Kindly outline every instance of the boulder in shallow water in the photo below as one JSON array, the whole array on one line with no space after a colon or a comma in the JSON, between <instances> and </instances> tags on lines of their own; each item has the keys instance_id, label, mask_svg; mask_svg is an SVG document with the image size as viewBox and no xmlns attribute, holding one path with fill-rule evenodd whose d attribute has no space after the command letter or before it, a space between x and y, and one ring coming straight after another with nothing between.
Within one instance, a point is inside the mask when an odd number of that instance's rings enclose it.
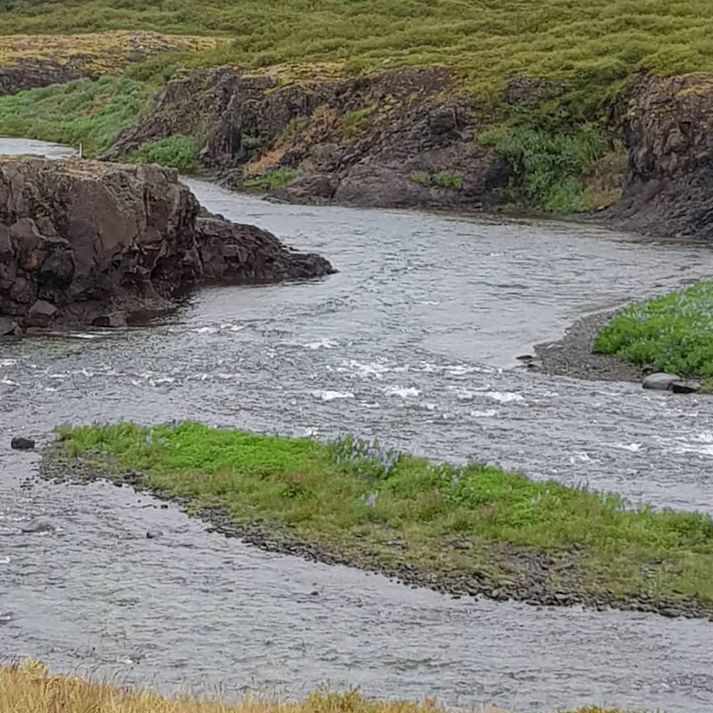
<instances>
[{"instance_id":1,"label":"boulder in shallow water","mask_svg":"<svg viewBox=\"0 0 713 713\"><path fill-rule=\"evenodd\" d=\"M35 445L35 441L33 439L22 437L14 437L11 442L11 448L15 450L30 450L34 449Z\"/></svg>"},{"instance_id":2,"label":"boulder in shallow water","mask_svg":"<svg viewBox=\"0 0 713 713\"><path fill-rule=\"evenodd\" d=\"M663 391L668 391L675 382L680 382L681 378L677 375L670 374L661 372L648 375L643 380L642 385L644 389Z\"/></svg>"}]
</instances>

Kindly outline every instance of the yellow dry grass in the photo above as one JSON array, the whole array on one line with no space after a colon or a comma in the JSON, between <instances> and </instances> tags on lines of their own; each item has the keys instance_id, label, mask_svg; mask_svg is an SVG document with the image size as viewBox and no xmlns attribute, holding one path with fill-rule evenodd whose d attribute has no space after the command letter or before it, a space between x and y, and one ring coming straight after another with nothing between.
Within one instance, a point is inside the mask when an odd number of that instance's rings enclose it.
<instances>
[{"instance_id":1,"label":"yellow dry grass","mask_svg":"<svg viewBox=\"0 0 713 713\"><path fill-rule=\"evenodd\" d=\"M221 42L219 38L188 36L179 36L148 32L111 31L91 34L56 35L0 35L0 67L10 67L30 62L34 64L51 63L57 65L70 65L92 75L120 72L127 64L164 52L177 52L215 49Z\"/></svg>"},{"instance_id":2,"label":"yellow dry grass","mask_svg":"<svg viewBox=\"0 0 713 713\"><path fill-rule=\"evenodd\" d=\"M446 713L435 702L413 703L398 701L381 702L368 700L355 691L340 694L324 692L316 693L300 702L263 701L256 699L246 699L237 704L226 704L215 701L202 701L192 697L168 698L145 692L136 692L106 685L91 683L74 678L50 675L46 667L38 662L28 661L18 666L0 667L0 712L5 713ZM623 713L615 709L585 708L576 713ZM487 707L481 713L507 713L502 709Z\"/></svg>"}]
</instances>

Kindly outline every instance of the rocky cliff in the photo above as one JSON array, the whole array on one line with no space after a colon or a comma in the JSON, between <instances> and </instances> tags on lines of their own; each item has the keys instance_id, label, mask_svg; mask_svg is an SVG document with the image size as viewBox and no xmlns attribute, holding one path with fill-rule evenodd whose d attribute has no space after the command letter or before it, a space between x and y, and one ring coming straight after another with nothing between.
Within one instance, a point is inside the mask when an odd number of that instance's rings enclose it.
<instances>
[{"instance_id":1,"label":"rocky cliff","mask_svg":"<svg viewBox=\"0 0 713 713\"><path fill-rule=\"evenodd\" d=\"M292 252L270 234L252 226L235 224L202 210L192 192L179 182L176 171L152 166L133 166L76 160L54 161L31 157L0 157L0 313L3 333L26 327L61 327L79 324L120 325L137 313L162 311L175 305L175 299L200 283L260 283L317 277L333 272L329 263L319 256Z\"/></svg>"},{"instance_id":2,"label":"rocky cliff","mask_svg":"<svg viewBox=\"0 0 713 713\"><path fill-rule=\"evenodd\" d=\"M231 187L261 186L290 201L392 207L415 206L480 208L494 204L494 191L508 183L509 165L493 150L475 141L482 125L480 108L471 95L458 90L449 69L407 69L380 73L349 80L304 81L282 84L274 76L244 74L228 68L191 72L169 82L157 99L154 110L137 125L125 131L104 158L117 159L136 149L178 134L202 138L198 161L203 168L224 178Z\"/></svg>"},{"instance_id":3,"label":"rocky cliff","mask_svg":"<svg viewBox=\"0 0 713 713\"><path fill-rule=\"evenodd\" d=\"M629 168L622 199L605 214L613 224L638 232L655 235L713 239L713 76L707 73L665 78L642 76L632 89L623 123L624 139L629 152Z\"/></svg>"}]
</instances>

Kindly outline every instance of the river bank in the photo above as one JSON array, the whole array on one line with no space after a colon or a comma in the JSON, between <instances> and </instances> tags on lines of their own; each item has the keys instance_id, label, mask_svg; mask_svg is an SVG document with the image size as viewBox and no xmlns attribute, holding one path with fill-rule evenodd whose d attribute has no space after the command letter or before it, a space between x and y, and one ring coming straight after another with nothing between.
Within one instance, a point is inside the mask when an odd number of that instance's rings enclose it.
<instances>
[{"instance_id":1,"label":"river bank","mask_svg":"<svg viewBox=\"0 0 713 713\"><path fill-rule=\"evenodd\" d=\"M71 713L89 710L99 713L446 713L446 709L430 699L422 703L395 700L381 701L367 698L354 689L343 693L331 692L324 688L298 701L265 697L245 696L241 702L231 704L220 699L210 700L185 694L179 697L168 698L150 692L91 682L75 677L51 675L47 667L38 662L30 660L15 666L0 667L0 707L13 713L56 713L58 700L62 701L64 706L72 705ZM570 713L625 713L619 708L586 707ZM479 713L507 713L506 709L487 706L478 709Z\"/></svg>"},{"instance_id":2,"label":"river bank","mask_svg":"<svg viewBox=\"0 0 713 713\"><path fill-rule=\"evenodd\" d=\"M535 351L539 369L546 374L578 379L629 382L640 382L644 375L644 367L616 356L597 352L595 346L598 334L613 320L619 311L604 312L579 319L567 329L563 337L556 341L535 345Z\"/></svg>"}]
</instances>

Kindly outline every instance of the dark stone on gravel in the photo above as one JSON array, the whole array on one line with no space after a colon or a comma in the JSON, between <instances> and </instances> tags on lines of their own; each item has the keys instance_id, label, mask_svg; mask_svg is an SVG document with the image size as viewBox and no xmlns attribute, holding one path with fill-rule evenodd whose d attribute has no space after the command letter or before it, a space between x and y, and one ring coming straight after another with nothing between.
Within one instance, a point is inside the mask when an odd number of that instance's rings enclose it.
<instances>
[{"instance_id":1,"label":"dark stone on gravel","mask_svg":"<svg viewBox=\"0 0 713 713\"><path fill-rule=\"evenodd\" d=\"M11 440L11 448L15 450L31 450L35 448L35 442L33 439L22 437L16 437Z\"/></svg>"},{"instance_id":2,"label":"dark stone on gravel","mask_svg":"<svg viewBox=\"0 0 713 713\"><path fill-rule=\"evenodd\" d=\"M642 386L644 389L664 391L672 390L672 386L673 384L681 381L680 376L661 372L659 373L654 373L647 376L643 379Z\"/></svg>"},{"instance_id":3,"label":"dark stone on gravel","mask_svg":"<svg viewBox=\"0 0 713 713\"><path fill-rule=\"evenodd\" d=\"M151 531L147 531L145 537L146 535L146 539L156 539L162 535L162 531L158 530L153 530Z\"/></svg>"},{"instance_id":4,"label":"dark stone on gravel","mask_svg":"<svg viewBox=\"0 0 713 713\"><path fill-rule=\"evenodd\" d=\"M700 384L695 381L688 381L678 380L671 383L669 389L672 392L678 394L690 394L700 392Z\"/></svg>"}]
</instances>

